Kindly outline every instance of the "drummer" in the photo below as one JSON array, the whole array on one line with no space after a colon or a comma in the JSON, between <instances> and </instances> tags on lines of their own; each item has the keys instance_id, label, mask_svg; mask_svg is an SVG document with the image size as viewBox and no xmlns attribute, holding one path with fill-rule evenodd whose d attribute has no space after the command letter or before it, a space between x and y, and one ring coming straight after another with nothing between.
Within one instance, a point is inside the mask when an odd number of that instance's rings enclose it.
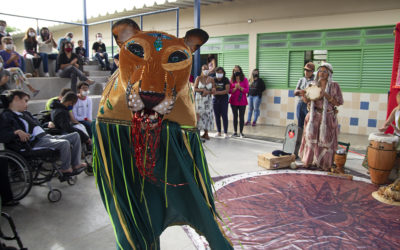
<instances>
[{"instance_id":1,"label":"drummer","mask_svg":"<svg viewBox=\"0 0 400 250\"><path fill-rule=\"evenodd\" d=\"M384 124L383 125L379 130L379 131L384 132L388 129L389 126L392 126L394 129L394 135L395 135L400 137L400 120L399 122L400 116L400 91L399 91L396 96L396 100L398 105L394 108ZM400 151L400 143L398 143L397 146L396 150L399 151ZM393 125L393 120L395 123L395 125Z\"/></svg>"},{"instance_id":2,"label":"drummer","mask_svg":"<svg viewBox=\"0 0 400 250\"><path fill-rule=\"evenodd\" d=\"M298 127L303 129L304 121L305 118L308 112L306 103L302 101L301 97L304 95L305 91L304 91L314 79L314 74L315 66L312 62L308 62L304 67L304 77L300 78L298 82L295 90L294 93L295 96L298 96L298 101L296 113L298 121Z\"/></svg>"},{"instance_id":3,"label":"drummer","mask_svg":"<svg viewBox=\"0 0 400 250\"><path fill-rule=\"evenodd\" d=\"M314 100L307 99L306 94L302 97L304 102L310 104L309 112L305 119L304 129L302 141L299 152L299 155L305 167L317 167L323 170L329 171L333 163L333 157L338 145L338 133L339 133L337 117L336 118L337 111L336 107L343 104L343 98L339 83L332 81L333 69L329 63L322 63L318 70L316 78L312 85L315 85L320 88L321 92L320 97Z\"/></svg>"}]
</instances>

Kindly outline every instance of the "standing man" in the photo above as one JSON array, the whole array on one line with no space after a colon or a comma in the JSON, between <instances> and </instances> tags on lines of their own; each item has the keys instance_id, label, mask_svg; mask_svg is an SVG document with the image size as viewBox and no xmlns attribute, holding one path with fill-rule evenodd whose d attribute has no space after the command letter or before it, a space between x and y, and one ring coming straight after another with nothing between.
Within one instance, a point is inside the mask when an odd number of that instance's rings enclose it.
<instances>
[{"instance_id":1,"label":"standing man","mask_svg":"<svg viewBox=\"0 0 400 250\"><path fill-rule=\"evenodd\" d=\"M313 74L315 69L315 65L311 62L308 62L304 67L304 77L300 78L297 84L297 86L294 93L295 96L299 96L298 101L297 107L297 111L298 127L303 129L304 123L305 118L308 112L307 108L307 104L303 101L301 97L305 95L305 90L310 84L314 79L314 75Z\"/></svg>"},{"instance_id":2,"label":"standing man","mask_svg":"<svg viewBox=\"0 0 400 250\"><path fill-rule=\"evenodd\" d=\"M106 47L104 43L102 41L102 35L101 33L97 33L96 36L96 41L93 45L92 48L94 56L101 66L102 68L102 70L111 70L110 68L110 64L108 59L108 55L106 51ZM104 58L105 62L104 64L103 60Z\"/></svg>"}]
</instances>

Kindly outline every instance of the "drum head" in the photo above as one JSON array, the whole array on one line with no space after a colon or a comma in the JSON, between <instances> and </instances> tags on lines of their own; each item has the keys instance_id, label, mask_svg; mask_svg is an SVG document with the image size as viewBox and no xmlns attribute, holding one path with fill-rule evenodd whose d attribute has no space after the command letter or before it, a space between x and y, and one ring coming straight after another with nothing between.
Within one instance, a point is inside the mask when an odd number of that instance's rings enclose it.
<instances>
[{"instance_id":1,"label":"drum head","mask_svg":"<svg viewBox=\"0 0 400 250\"><path fill-rule=\"evenodd\" d=\"M313 101L318 99L320 98L322 89L319 87L315 85L311 85L305 89L306 93L306 97L311 100Z\"/></svg>"}]
</instances>

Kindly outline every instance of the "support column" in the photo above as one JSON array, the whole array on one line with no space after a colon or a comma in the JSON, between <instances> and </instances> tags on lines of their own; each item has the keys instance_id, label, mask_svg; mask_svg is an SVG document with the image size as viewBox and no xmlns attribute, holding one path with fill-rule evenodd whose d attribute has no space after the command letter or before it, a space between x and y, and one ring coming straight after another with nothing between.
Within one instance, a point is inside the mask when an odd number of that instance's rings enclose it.
<instances>
[{"instance_id":1,"label":"support column","mask_svg":"<svg viewBox=\"0 0 400 250\"><path fill-rule=\"evenodd\" d=\"M112 30L113 22L112 20L110 23L111 38L111 48L112 58L114 58L114 43Z\"/></svg>"},{"instance_id":2,"label":"support column","mask_svg":"<svg viewBox=\"0 0 400 250\"><path fill-rule=\"evenodd\" d=\"M194 28L200 28L200 0L194 0ZM199 49L195 52L194 59L194 78L195 78L200 75L200 49Z\"/></svg>"},{"instance_id":3,"label":"support column","mask_svg":"<svg viewBox=\"0 0 400 250\"><path fill-rule=\"evenodd\" d=\"M83 18L82 22L83 24L82 29L86 51L85 57L88 57L89 55L89 45L88 30L87 19L86 4L86 0L83 0Z\"/></svg>"}]
</instances>

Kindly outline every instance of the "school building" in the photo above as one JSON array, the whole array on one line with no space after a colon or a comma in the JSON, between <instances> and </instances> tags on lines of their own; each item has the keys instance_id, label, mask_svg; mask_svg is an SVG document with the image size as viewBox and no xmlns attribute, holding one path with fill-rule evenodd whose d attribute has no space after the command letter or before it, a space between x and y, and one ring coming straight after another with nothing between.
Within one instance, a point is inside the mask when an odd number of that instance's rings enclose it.
<instances>
[{"instance_id":1,"label":"school building","mask_svg":"<svg viewBox=\"0 0 400 250\"><path fill-rule=\"evenodd\" d=\"M392 69L395 24L400 21L400 0L338 0L334 1L298 0L201 0L201 28L207 31L210 36L209 40L201 49L203 63L209 53L217 56L218 66L224 67L229 79L234 65L240 65L248 77L253 68L259 68L261 77L266 81L267 89L264 93L261 106L260 124L283 126L296 122L296 98L293 93L298 80L302 76L304 63L311 60L317 64L323 61L331 62L334 70L333 79L340 84L344 97L344 105L339 108L338 118L341 132L365 135L375 131L385 122L388 94ZM180 7L179 16L179 33L182 37L188 29L193 28L194 17L193 0L178 0L174 2L167 2L163 5L157 5L89 18L88 23L173 7ZM161 30L176 35L176 12L170 12L143 17L143 30ZM94 43L96 32L101 32L111 55L111 35L110 22L89 27L89 44ZM69 31L73 32L75 41L82 39L82 27L67 25L57 25L49 27L57 40ZM17 47L20 51L24 48L21 39L15 39ZM135 22L140 23L139 18L134 18ZM14 37L22 37L21 34Z\"/></svg>"}]
</instances>

